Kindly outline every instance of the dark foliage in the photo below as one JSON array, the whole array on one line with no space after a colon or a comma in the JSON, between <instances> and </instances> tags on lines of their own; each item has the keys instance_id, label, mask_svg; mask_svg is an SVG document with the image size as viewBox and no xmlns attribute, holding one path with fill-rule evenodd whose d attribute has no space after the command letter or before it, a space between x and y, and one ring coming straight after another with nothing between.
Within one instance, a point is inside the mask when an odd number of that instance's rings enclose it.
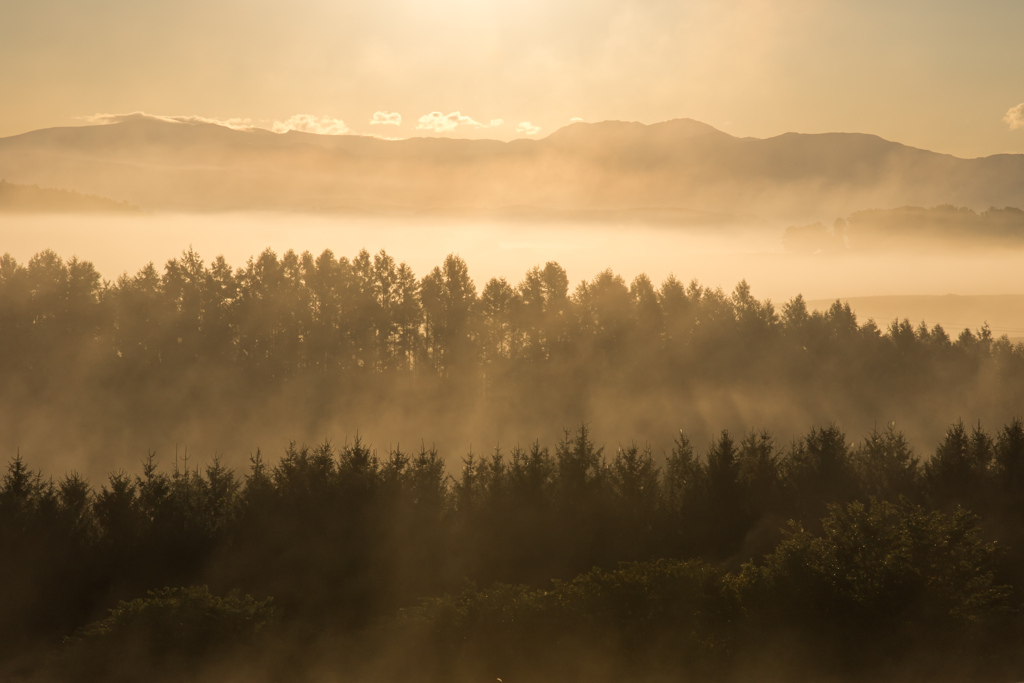
<instances>
[{"instance_id":1,"label":"dark foliage","mask_svg":"<svg viewBox=\"0 0 1024 683\"><path fill-rule=\"evenodd\" d=\"M186 677L211 661L227 659L258 643L258 635L274 620L269 598L258 602L251 597L231 594L225 597L212 595L206 585L184 588L168 588L148 592L148 597L119 602L107 617L82 629L66 642L66 650L59 663L62 678L80 680L137 681L140 671L155 669L165 678Z\"/></svg>"},{"instance_id":2,"label":"dark foliage","mask_svg":"<svg viewBox=\"0 0 1024 683\"><path fill-rule=\"evenodd\" d=\"M393 631L415 647L405 654L408 670L442 681L467 670L480 678L499 676L519 679L682 680L734 679L755 676L760 680L832 677L872 680L961 680L1011 677L1024 663L1016 649L1021 630L1019 604L994 576L1001 557L994 543L984 541L970 514L961 512L948 516L905 503L831 505L818 535L793 524L786 538L769 555L730 574L697 560L662 560L621 564L615 569L593 569L568 582L555 581L546 591L506 585L425 600L402 614ZM423 672L423 661L436 667Z\"/></svg>"},{"instance_id":3,"label":"dark foliage","mask_svg":"<svg viewBox=\"0 0 1024 683\"><path fill-rule=\"evenodd\" d=\"M96 490L75 474L57 482L31 470L20 456L11 461L0 488L0 607L8 669L28 667L76 631L76 670L119 675L107 663L106 647L135 653L133 657L161 668L182 670L245 645L269 618L267 597L297 643L318 641L314 633L409 642L404 654L394 653L394 674L404 666L430 667L436 677L455 676L455 665L484 670L528 670L545 662L568 677L583 674L564 653L602 652L607 669L654 675L683 670L699 679L747 663L792 640L793 664L853 676L908 666L925 676L947 672L952 657L964 664L956 670L992 672L1016 665L1009 653L1020 634L1022 568L1019 490L1012 484L1021 442L1020 420L990 436L981 429L950 428L934 455L922 466L906 439L891 427L851 445L840 428L830 424L782 448L764 431L737 438L724 431L698 456L682 434L671 453L657 460L650 451L632 444L611 454L594 444L585 425L550 449L537 443L527 449L465 457L459 476L449 476L436 449L379 455L358 440L341 448L291 446L279 462L270 467L257 452L244 478L214 462L161 472L151 456L137 476L118 471ZM381 620L405 607L404 617L384 627ZM980 527L962 505L978 505ZM205 586L150 593L155 586ZM461 591L467 579L491 589ZM259 598L215 597L236 590ZM998 553L992 538L1012 544Z\"/></svg>"},{"instance_id":4,"label":"dark foliage","mask_svg":"<svg viewBox=\"0 0 1024 683\"><path fill-rule=\"evenodd\" d=\"M952 338L941 328L896 321L886 327L857 320L850 308L838 302L825 312L811 312L799 296L779 307L755 298L744 281L730 294L670 277L658 287L642 274L629 284L609 270L573 288L556 262L530 270L518 285L494 278L478 290L465 263L455 255L420 279L385 253L346 256L264 252L237 269L218 257L208 264L191 250L164 265L105 282L89 263L42 251L23 265L5 254L0 266L0 441L49 457L81 457L123 446L130 451L203 440L205 452L291 433L311 439L342 430L370 429L389 438L417 438L439 428L447 449L487 440L517 443L565 425L593 421L611 434L640 434L658 449L668 448L673 434L664 427L684 416L691 433L702 441L724 425L738 430L757 423L788 439L809 425L835 418L860 430L893 419L913 438L934 440L952 419L1006 423L1024 401L1024 346L992 337L986 328Z\"/></svg>"},{"instance_id":5,"label":"dark foliage","mask_svg":"<svg viewBox=\"0 0 1024 683\"><path fill-rule=\"evenodd\" d=\"M337 412L432 420L442 432L490 413L538 434L581 415L606 417L549 441L447 459L434 446L376 452L360 439L290 447L273 463L257 451L243 474L216 458L201 467L185 450L162 468L151 451L136 474L118 470L94 486L77 472L53 480L15 455L0 486L0 675L27 676L44 662L63 679L187 678L238 655L287 674L308 665L289 658L306 655L365 679L527 676L717 678L748 669L868 678L875 675L1019 677L1024 551L1024 425L1015 418L1024 396L1024 346L965 331L954 341L939 327L859 324L847 305L812 314L799 296L777 310L741 283L732 295L670 278L658 289L643 275L629 285L609 270L571 290L558 264L532 269L518 286L492 279L479 295L464 262L452 256L421 280L383 253L344 258L266 252L237 270L189 252L165 266L104 283L90 264L44 251L24 266L0 257L0 430L50 432L73 449L117 451L126 430L145 435L183 424L226 425L228 435L253 426L320 425ZM700 450L681 432L672 444L601 446L590 425L621 434L622 415L664 424L710 403L741 416L783 414L819 426L778 443L770 431L690 431ZM942 408L1009 421L997 433L955 422L926 458L890 423L855 444L831 418L906 411L934 427Z\"/></svg>"}]
</instances>

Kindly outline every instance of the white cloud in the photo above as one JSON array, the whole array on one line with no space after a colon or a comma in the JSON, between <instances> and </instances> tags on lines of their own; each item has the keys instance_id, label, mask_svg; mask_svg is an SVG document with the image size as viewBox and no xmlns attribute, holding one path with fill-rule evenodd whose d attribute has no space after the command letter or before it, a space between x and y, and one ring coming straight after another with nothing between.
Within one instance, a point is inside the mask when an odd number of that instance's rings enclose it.
<instances>
[{"instance_id":1,"label":"white cloud","mask_svg":"<svg viewBox=\"0 0 1024 683\"><path fill-rule=\"evenodd\" d=\"M467 126L475 128L486 128L500 126L505 122L501 119L493 119L488 123L482 123L462 114L458 111L450 113L446 115L439 111L435 111L424 115L419 118L417 128L419 130L426 130L438 133L450 132L460 126Z\"/></svg>"},{"instance_id":2,"label":"white cloud","mask_svg":"<svg viewBox=\"0 0 1024 683\"><path fill-rule=\"evenodd\" d=\"M396 112L377 111L373 115L369 122L372 125L401 125L402 117L400 113Z\"/></svg>"},{"instance_id":3,"label":"white cloud","mask_svg":"<svg viewBox=\"0 0 1024 683\"><path fill-rule=\"evenodd\" d=\"M1009 126L1011 130L1015 130L1024 128L1024 102L1016 106L1011 108L1006 114L1003 119Z\"/></svg>"},{"instance_id":4,"label":"white cloud","mask_svg":"<svg viewBox=\"0 0 1024 683\"><path fill-rule=\"evenodd\" d=\"M172 116L152 115L140 111L126 114L109 114L99 113L82 118L90 123L102 125L106 125L143 120L151 120L172 123L195 124L209 124L221 126L236 130L251 130L255 128L252 120L240 118L222 119L211 118L192 115L188 116Z\"/></svg>"},{"instance_id":5,"label":"white cloud","mask_svg":"<svg viewBox=\"0 0 1024 683\"><path fill-rule=\"evenodd\" d=\"M108 114L100 113L80 118L90 123L105 125L144 120L148 120L184 124L212 124L236 130L249 131L264 127L264 125L257 126L252 119L244 118L219 119L192 115L186 116L168 116L147 114L141 111L127 114ZM292 130L323 135L343 135L351 132L343 120L327 116L317 116L306 114L297 114L284 121L277 121L272 124L271 130L276 133L285 133Z\"/></svg>"},{"instance_id":6,"label":"white cloud","mask_svg":"<svg viewBox=\"0 0 1024 683\"><path fill-rule=\"evenodd\" d=\"M570 123L584 122L584 119L580 117L573 117L569 119Z\"/></svg>"},{"instance_id":7,"label":"white cloud","mask_svg":"<svg viewBox=\"0 0 1024 683\"><path fill-rule=\"evenodd\" d=\"M295 114L285 121L278 121L273 124L272 130L276 133L286 133L290 131L294 131L322 135L344 135L351 131L342 120L327 116L318 116L307 114Z\"/></svg>"},{"instance_id":8,"label":"white cloud","mask_svg":"<svg viewBox=\"0 0 1024 683\"><path fill-rule=\"evenodd\" d=\"M533 124L528 121L524 121L519 123L516 129L516 133L528 135L529 136L536 135L541 129L540 127Z\"/></svg>"}]
</instances>

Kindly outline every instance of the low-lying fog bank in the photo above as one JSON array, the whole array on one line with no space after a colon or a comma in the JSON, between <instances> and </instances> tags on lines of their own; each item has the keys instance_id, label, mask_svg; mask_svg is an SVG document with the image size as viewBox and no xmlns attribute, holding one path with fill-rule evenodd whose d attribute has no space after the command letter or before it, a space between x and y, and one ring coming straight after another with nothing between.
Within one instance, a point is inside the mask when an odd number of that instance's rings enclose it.
<instances>
[{"instance_id":1,"label":"low-lying fog bank","mask_svg":"<svg viewBox=\"0 0 1024 683\"><path fill-rule=\"evenodd\" d=\"M158 268L190 245L208 261L221 254L235 268L269 247L280 255L289 249L317 254L328 248L338 255L354 256L361 248L373 253L383 249L422 276L452 252L469 262L470 274L479 285L496 276L517 282L529 268L554 260L566 270L573 285L609 267L629 281L642 272L658 283L671 273L684 282L695 278L704 285L729 290L745 278L757 296L781 303L800 293L809 300L892 295L969 295L1024 294L1024 251L980 249L889 253L794 254L782 251L783 226L756 224L745 230L715 227L702 229L606 222L589 224L429 217L382 217L369 215L248 213L244 214L159 214L143 216L95 215L6 215L0 218L0 252L8 252L23 263L44 248L92 262L104 277L112 279L123 272L134 273L151 260ZM976 328L984 319L961 321Z\"/></svg>"},{"instance_id":2,"label":"low-lying fog bank","mask_svg":"<svg viewBox=\"0 0 1024 683\"><path fill-rule=\"evenodd\" d=\"M600 423L593 436L610 448L635 438L663 454L680 428L703 444L724 426L736 433L765 428L784 441L809 425L841 421L855 438L892 421L919 443L933 443L953 420L998 424L1021 414L1024 348L1000 339L1000 325L978 334L960 330L982 324L958 317L942 331L930 318L897 325L836 305L816 314L792 295L842 285L926 291L976 276L975 287L1015 281L1016 253L992 254L984 265L974 253L928 257L792 256L772 250L764 234L719 236L648 229L503 223L422 223L257 216L154 217L145 221L26 219L9 231L17 249L0 266L0 418L0 449L56 471L78 469L92 478L135 463L152 448L168 466L188 448L192 466L221 453L235 467L259 447L275 458L291 440L344 442L358 432L381 453L427 441L456 463L466 453L552 440L581 423ZM165 265L137 270L144 259L178 255L189 233L195 249ZM95 258L99 271L69 257ZM392 256L357 251L385 247ZM610 263L626 278L601 270ZM31 257L48 245L59 251ZM443 256L457 247L463 258ZM314 251L301 257L285 249ZM128 274L118 278L118 258ZM711 286L687 285L691 277Z\"/></svg>"}]
</instances>

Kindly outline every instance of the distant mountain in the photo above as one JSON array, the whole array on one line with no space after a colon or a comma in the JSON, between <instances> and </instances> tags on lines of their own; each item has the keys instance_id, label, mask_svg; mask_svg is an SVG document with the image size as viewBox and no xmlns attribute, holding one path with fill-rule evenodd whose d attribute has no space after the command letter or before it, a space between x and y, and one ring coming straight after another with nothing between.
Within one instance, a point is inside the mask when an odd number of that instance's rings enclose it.
<instances>
[{"instance_id":1,"label":"distant mountain","mask_svg":"<svg viewBox=\"0 0 1024 683\"><path fill-rule=\"evenodd\" d=\"M289 210L488 211L527 206L532 212L580 212L667 211L680 222L697 223L729 216L759 216L774 220L820 219L871 207L952 204L983 210L991 206L1024 205L1024 155L1001 155L966 160L917 149L865 134L787 134L768 139L736 138L697 121L684 119L649 125L625 122L575 123L543 138L510 141L415 138L394 141L362 136L323 136L294 132L278 134L263 130L235 130L207 123L180 123L137 116L116 124L42 130L0 139L0 176L19 183L32 183L121 198L147 208L194 210L269 209Z\"/></svg>"},{"instance_id":2,"label":"distant mountain","mask_svg":"<svg viewBox=\"0 0 1024 683\"><path fill-rule=\"evenodd\" d=\"M141 210L124 202L119 202L109 199L65 190L18 185L0 179L0 212L46 213L51 212L137 212Z\"/></svg>"}]
</instances>

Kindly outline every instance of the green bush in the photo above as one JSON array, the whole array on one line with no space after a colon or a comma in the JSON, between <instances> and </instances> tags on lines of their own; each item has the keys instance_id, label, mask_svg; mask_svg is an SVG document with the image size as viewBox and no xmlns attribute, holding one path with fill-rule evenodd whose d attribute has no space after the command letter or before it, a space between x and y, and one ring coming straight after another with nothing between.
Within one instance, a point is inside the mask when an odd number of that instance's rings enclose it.
<instances>
[{"instance_id":1,"label":"green bush","mask_svg":"<svg viewBox=\"0 0 1024 683\"><path fill-rule=\"evenodd\" d=\"M792 522L788 535L760 566L746 565L741 577L754 634L790 637L821 662L848 670L867 669L898 660L909 661L923 652L938 670L950 662L983 661L1006 641L1002 636L1013 615L1011 588L995 581L1002 552L994 543L984 540L973 516L961 509L950 516L906 503L874 502L830 506L820 535L813 535Z\"/></svg>"}]
</instances>

